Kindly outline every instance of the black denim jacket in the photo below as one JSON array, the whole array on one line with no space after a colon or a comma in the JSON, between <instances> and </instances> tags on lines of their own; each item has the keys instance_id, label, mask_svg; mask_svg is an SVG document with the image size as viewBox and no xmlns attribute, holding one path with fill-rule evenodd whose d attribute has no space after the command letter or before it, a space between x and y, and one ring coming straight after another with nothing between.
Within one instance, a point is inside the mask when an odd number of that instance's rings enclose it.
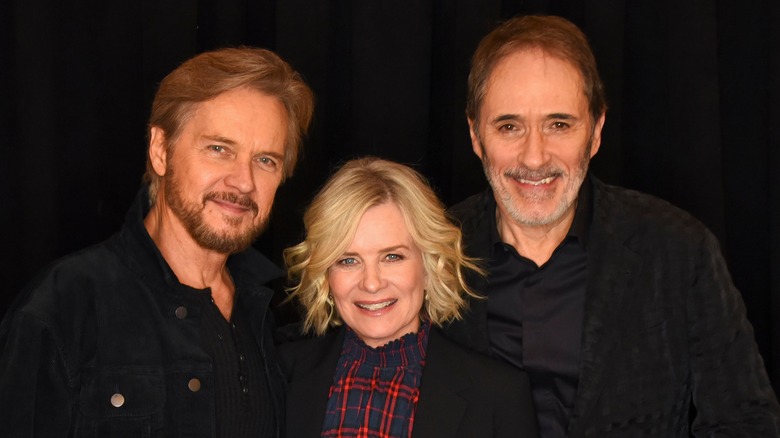
<instances>
[{"instance_id":1,"label":"black denim jacket","mask_svg":"<svg viewBox=\"0 0 780 438\"><path fill-rule=\"evenodd\" d=\"M198 345L198 321L201 311L189 287L179 283L148 234L142 222L148 202L145 187L139 194L120 232L102 243L57 261L32 283L17 299L0 326L0 427L3 436L151 437L212 437L215 433L215 405L211 359ZM237 287L237 305L244 309L264 360L276 414L277 436L282 436L284 380L278 366L272 341L272 319L268 308L273 292L263 285L282 272L256 250L250 250L229 257L228 265Z\"/></svg>"}]
</instances>

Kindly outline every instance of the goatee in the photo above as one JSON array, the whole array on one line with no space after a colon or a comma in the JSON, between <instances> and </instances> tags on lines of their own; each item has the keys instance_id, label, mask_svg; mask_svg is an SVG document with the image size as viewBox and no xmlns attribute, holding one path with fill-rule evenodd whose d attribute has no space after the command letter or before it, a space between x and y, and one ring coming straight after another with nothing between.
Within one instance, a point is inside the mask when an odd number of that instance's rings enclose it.
<instances>
[{"instance_id":1,"label":"goatee","mask_svg":"<svg viewBox=\"0 0 780 438\"><path fill-rule=\"evenodd\" d=\"M186 201L180 190L180 186L172 169L168 169L168 180L163 184L165 201L174 213L181 221L192 238L203 248L225 254L233 254L247 249L265 229L268 223L268 217L262 217L259 222L243 229L238 228L246 218L223 215L223 219L231 229L225 230L216 230L206 222L203 215L207 202L211 200L222 200L248 208L252 211L251 221L260 213L257 205L249 196L228 192L208 192L198 204Z\"/></svg>"}]
</instances>

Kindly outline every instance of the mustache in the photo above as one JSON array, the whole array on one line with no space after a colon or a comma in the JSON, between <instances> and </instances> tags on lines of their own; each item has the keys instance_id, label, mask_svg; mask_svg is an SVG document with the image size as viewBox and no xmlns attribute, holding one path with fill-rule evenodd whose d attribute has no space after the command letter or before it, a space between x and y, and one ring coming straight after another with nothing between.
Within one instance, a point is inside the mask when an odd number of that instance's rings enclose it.
<instances>
[{"instance_id":1,"label":"mustache","mask_svg":"<svg viewBox=\"0 0 780 438\"><path fill-rule=\"evenodd\" d=\"M506 177L516 179L522 179L537 180L552 177L558 177L565 176L566 172L555 166L546 166L536 169L531 169L524 166L518 166L504 171L503 175Z\"/></svg>"},{"instance_id":2,"label":"mustache","mask_svg":"<svg viewBox=\"0 0 780 438\"><path fill-rule=\"evenodd\" d=\"M251 209L254 215L257 215L259 211L257 204L249 197L245 195L239 195L235 193L227 192L209 192L204 197L204 202L210 200L220 200L236 204Z\"/></svg>"}]
</instances>

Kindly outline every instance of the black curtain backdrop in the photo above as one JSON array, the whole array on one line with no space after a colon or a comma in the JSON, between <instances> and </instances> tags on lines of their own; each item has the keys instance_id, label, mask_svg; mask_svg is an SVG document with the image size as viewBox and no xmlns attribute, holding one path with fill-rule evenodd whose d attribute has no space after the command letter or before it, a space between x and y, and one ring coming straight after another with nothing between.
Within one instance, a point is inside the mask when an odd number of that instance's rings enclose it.
<instances>
[{"instance_id":1,"label":"black curtain backdrop","mask_svg":"<svg viewBox=\"0 0 780 438\"><path fill-rule=\"evenodd\" d=\"M102 240L117 230L139 185L145 162L145 124L156 83L179 63L205 49L246 44L274 49L300 70L318 97L315 119L296 175L278 191L272 225L256 246L279 263L281 250L301 237L301 212L334 166L346 159L371 154L410 164L428 176L448 206L486 187L479 162L472 153L464 114L465 91L469 60L480 38L498 22L518 14L539 13L562 15L579 25L591 40L607 90L610 105L601 149L591 165L595 173L608 182L655 194L699 217L719 237L736 285L742 292L758 342L776 388L780 382L780 129L780 4L775 0L736 2L729 0L559 0L555 1L489 0L146 0L130 1L108 0L4 0L0 6L0 193L4 290L0 296L2 311L36 272L56 258Z\"/></svg>"}]
</instances>

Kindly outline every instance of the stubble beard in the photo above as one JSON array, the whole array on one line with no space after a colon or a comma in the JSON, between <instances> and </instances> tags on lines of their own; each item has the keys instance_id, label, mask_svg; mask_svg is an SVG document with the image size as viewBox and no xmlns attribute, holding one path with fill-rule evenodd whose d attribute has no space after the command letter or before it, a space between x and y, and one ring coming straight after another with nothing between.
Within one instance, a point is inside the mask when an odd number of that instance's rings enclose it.
<instances>
[{"instance_id":1,"label":"stubble beard","mask_svg":"<svg viewBox=\"0 0 780 438\"><path fill-rule=\"evenodd\" d=\"M586 176L589 165L592 140L588 139L588 146L580 160L574 174L569 174L559 167L552 165L545 165L538 169L530 169L524 166L519 166L504 170L501 174L493 166L480 141L483 154L483 170L497 200L515 224L533 227L548 226L557 222L575 205L580 188ZM534 208L523 209L522 204L539 205L555 198L556 193L534 194L521 193L513 192L506 184L506 180L513 179L524 179L539 180L549 177L565 178L567 182L560 200L552 211L548 213ZM525 202L518 202L518 197L522 197Z\"/></svg>"},{"instance_id":2,"label":"stubble beard","mask_svg":"<svg viewBox=\"0 0 780 438\"><path fill-rule=\"evenodd\" d=\"M165 201L172 211L179 219L195 242L204 249L211 250L223 254L232 254L240 252L248 248L265 229L268 222L268 216L262 217L258 224L253 224L244 231L239 230L231 231L222 231L214 229L206 222L203 214L207 201L216 199L231 202L251 209L254 217L258 215L259 210L257 205L250 197L228 192L207 192L199 205L185 200L184 194L173 168L168 168L167 173L167 182L163 185ZM222 218L230 227L239 227L244 219L226 215Z\"/></svg>"}]
</instances>

